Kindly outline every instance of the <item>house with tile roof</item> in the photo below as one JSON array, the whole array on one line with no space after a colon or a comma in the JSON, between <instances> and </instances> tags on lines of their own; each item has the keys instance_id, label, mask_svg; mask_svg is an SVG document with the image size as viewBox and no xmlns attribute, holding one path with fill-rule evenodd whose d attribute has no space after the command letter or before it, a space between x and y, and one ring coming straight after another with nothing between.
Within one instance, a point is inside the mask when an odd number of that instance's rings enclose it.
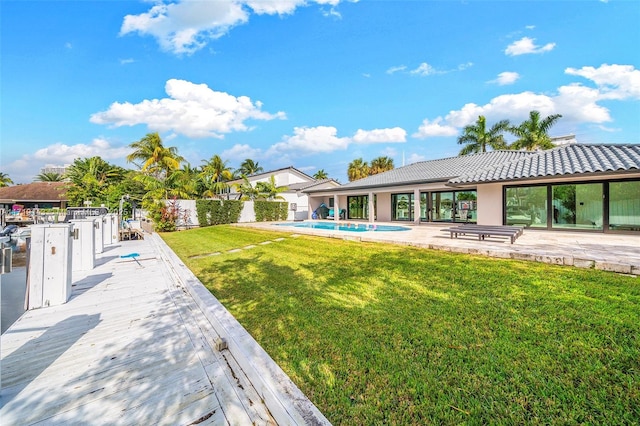
<instances>
[{"instance_id":1,"label":"house with tile roof","mask_svg":"<svg viewBox=\"0 0 640 426\"><path fill-rule=\"evenodd\" d=\"M346 220L372 222L439 223L476 223L484 225L522 225L530 228L552 230L578 230L602 232L640 232L640 145L593 145L574 143L543 151L495 151L414 163L330 189L313 188L305 190L310 200L310 212L323 203L337 209L346 209Z\"/></svg>"}]
</instances>

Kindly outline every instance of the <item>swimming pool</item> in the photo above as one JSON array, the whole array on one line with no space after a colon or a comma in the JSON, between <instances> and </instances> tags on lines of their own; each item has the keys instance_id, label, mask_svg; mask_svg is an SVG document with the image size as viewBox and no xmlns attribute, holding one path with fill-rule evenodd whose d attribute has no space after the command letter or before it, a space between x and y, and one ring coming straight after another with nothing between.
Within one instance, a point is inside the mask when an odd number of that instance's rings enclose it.
<instances>
[{"instance_id":1,"label":"swimming pool","mask_svg":"<svg viewBox=\"0 0 640 426\"><path fill-rule=\"evenodd\" d=\"M321 229L330 230L356 232L367 232L372 231L377 232L400 231L407 231L411 228L401 226L383 225L342 222L336 223L328 222L303 222L299 223L292 223L276 224L279 226L287 226L301 228Z\"/></svg>"}]
</instances>

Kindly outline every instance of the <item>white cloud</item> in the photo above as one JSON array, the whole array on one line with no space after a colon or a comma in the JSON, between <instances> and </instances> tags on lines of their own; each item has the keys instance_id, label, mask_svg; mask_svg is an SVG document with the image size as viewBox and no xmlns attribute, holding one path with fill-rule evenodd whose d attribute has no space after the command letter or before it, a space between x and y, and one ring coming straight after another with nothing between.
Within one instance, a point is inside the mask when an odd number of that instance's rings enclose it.
<instances>
[{"instance_id":1,"label":"white cloud","mask_svg":"<svg viewBox=\"0 0 640 426\"><path fill-rule=\"evenodd\" d=\"M7 165L6 171L16 183L20 183L31 182L40 173L40 169L46 165L51 165L72 164L76 158L87 158L95 156L99 156L106 161L117 159L121 160L131 153L131 148L127 146L121 147L112 146L110 142L102 138L97 138L88 144L83 144L69 145L62 143L55 143L44 148L38 149L35 153L24 155L19 159Z\"/></svg>"},{"instance_id":2,"label":"white cloud","mask_svg":"<svg viewBox=\"0 0 640 426\"><path fill-rule=\"evenodd\" d=\"M97 124L109 124L116 127L146 124L150 130L162 132L172 131L193 138L203 138L208 137L223 138L226 133L250 130L244 121L251 120L260 120L285 119L286 115L282 112L271 114L261 110L262 103L258 101L254 102L247 96L236 97L223 92L214 91L205 84L196 84L182 80L172 79L167 81L165 89L170 98L145 100L137 104L114 102L107 111L96 113L91 116L90 121Z\"/></svg>"},{"instance_id":3,"label":"white cloud","mask_svg":"<svg viewBox=\"0 0 640 426\"><path fill-rule=\"evenodd\" d=\"M578 69L572 68L566 68L565 73L572 75L580 76L593 81L597 86L603 97L607 99L628 99L626 98L640 99L640 70L637 70L631 65L604 64L597 68L589 66Z\"/></svg>"},{"instance_id":4,"label":"white cloud","mask_svg":"<svg viewBox=\"0 0 640 426\"><path fill-rule=\"evenodd\" d=\"M120 59L119 61L121 65L130 64L128 63L133 63L135 62L134 59L130 58L126 58L128 59Z\"/></svg>"},{"instance_id":5,"label":"white cloud","mask_svg":"<svg viewBox=\"0 0 640 426\"><path fill-rule=\"evenodd\" d=\"M390 68L385 72L388 74L394 74L394 73L403 71L407 69L407 67L403 65L399 66L395 66Z\"/></svg>"},{"instance_id":6,"label":"white cloud","mask_svg":"<svg viewBox=\"0 0 640 426\"><path fill-rule=\"evenodd\" d=\"M495 83L502 86L503 85L509 85L515 83L520 77L520 75L516 72L503 72L497 75L499 76L494 80L489 81L493 83Z\"/></svg>"},{"instance_id":7,"label":"white cloud","mask_svg":"<svg viewBox=\"0 0 640 426\"><path fill-rule=\"evenodd\" d=\"M534 25L528 25L524 27L528 30L532 30L536 28L536 26Z\"/></svg>"},{"instance_id":8,"label":"white cloud","mask_svg":"<svg viewBox=\"0 0 640 426\"><path fill-rule=\"evenodd\" d=\"M248 158L259 158L262 154L262 150L257 148L253 148L246 144L237 144L232 147L222 152L221 157L225 159L229 159L233 161L243 161Z\"/></svg>"},{"instance_id":9,"label":"white cloud","mask_svg":"<svg viewBox=\"0 0 640 426\"><path fill-rule=\"evenodd\" d=\"M173 2L159 0L147 12L136 15L125 15L120 31L120 35L135 33L152 36L157 40L163 50L177 54L191 54L203 48L209 42L226 34L234 27L248 22L251 13L262 15L286 15L293 14L296 8L308 5L312 1L302 0L227 0L205 1L177 0ZM335 8L341 0L314 0L317 4L331 6L329 11L325 12L325 16L340 16Z\"/></svg>"},{"instance_id":10,"label":"white cloud","mask_svg":"<svg viewBox=\"0 0 640 426\"><path fill-rule=\"evenodd\" d=\"M458 129L450 125L446 125L441 124L443 121L442 117L438 117L431 121L426 118L423 122L419 127L418 131L412 135L415 138L419 138L423 139L429 137L433 137L454 136L458 134Z\"/></svg>"},{"instance_id":11,"label":"white cloud","mask_svg":"<svg viewBox=\"0 0 640 426\"><path fill-rule=\"evenodd\" d=\"M406 157L406 163L407 165L419 162L427 160L426 159L426 157L422 155L416 153L412 153L407 159Z\"/></svg>"},{"instance_id":12,"label":"white cloud","mask_svg":"<svg viewBox=\"0 0 640 426\"><path fill-rule=\"evenodd\" d=\"M535 45L535 39L527 37L523 37L523 38L510 44L505 50L505 54L509 56L516 56L526 54L537 54L547 52L553 50L556 44L554 43L547 43L546 45L542 46Z\"/></svg>"},{"instance_id":13,"label":"white cloud","mask_svg":"<svg viewBox=\"0 0 640 426\"><path fill-rule=\"evenodd\" d=\"M391 143L406 142L406 131L398 126L393 128L366 130L359 129L353 137L353 142L358 143Z\"/></svg>"},{"instance_id":14,"label":"white cloud","mask_svg":"<svg viewBox=\"0 0 640 426\"><path fill-rule=\"evenodd\" d=\"M555 94L539 94L528 91L512 94L504 94L491 99L489 103L482 105L471 103L466 104L459 110L450 111L444 118L439 117L432 121L425 119L413 137L422 138L437 136L454 136L460 128L475 122L480 115L486 116L488 122L494 122L503 119L508 119L514 122L526 119L532 110L538 110L543 117L553 114L562 114L562 119L570 122L599 124L612 121L609 109L598 103L605 100L640 99L640 71L629 65L612 65L604 64L599 67L568 68L565 72L570 75L580 76L591 80L597 87L588 87L579 83L573 83L559 87Z\"/></svg>"},{"instance_id":15,"label":"white cloud","mask_svg":"<svg viewBox=\"0 0 640 426\"><path fill-rule=\"evenodd\" d=\"M307 155L319 153L328 153L340 150L345 150L351 141L348 137L337 137L337 128L330 126L319 126L317 127L295 127L293 136L285 136L282 141L271 146L267 152L267 156L274 156L286 153L294 152L299 155Z\"/></svg>"},{"instance_id":16,"label":"white cloud","mask_svg":"<svg viewBox=\"0 0 640 426\"><path fill-rule=\"evenodd\" d=\"M416 69L410 71L410 73L415 75L426 76L440 73L434 68L426 62L422 62Z\"/></svg>"}]
</instances>

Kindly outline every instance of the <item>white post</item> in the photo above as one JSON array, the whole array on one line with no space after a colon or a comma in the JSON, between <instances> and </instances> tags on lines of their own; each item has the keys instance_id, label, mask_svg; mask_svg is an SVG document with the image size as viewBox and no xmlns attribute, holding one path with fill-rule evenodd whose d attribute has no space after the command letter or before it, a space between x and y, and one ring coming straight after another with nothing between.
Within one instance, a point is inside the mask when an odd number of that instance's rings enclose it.
<instances>
[{"instance_id":1,"label":"white post","mask_svg":"<svg viewBox=\"0 0 640 426\"><path fill-rule=\"evenodd\" d=\"M74 224L73 264L73 271L80 271L93 270L95 263L95 234L94 219L83 219L81 220L73 220L70 222Z\"/></svg>"},{"instance_id":2,"label":"white post","mask_svg":"<svg viewBox=\"0 0 640 426\"><path fill-rule=\"evenodd\" d=\"M339 201L339 197L338 195L334 195L334 221L336 222L340 220L340 216L339 211L340 213Z\"/></svg>"},{"instance_id":3,"label":"white post","mask_svg":"<svg viewBox=\"0 0 640 426\"><path fill-rule=\"evenodd\" d=\"M71 294L72 278L72 251L73 241L72 236L73 224L63 223L59 224L32 225L31 230L31 245L30 254L28 290L28 309L32 309L63 304L67 302Z\"/></svg>"},{"instance_id":4,"label":"white post","mask_svg":"<svg viewBox=\"0 0 640 426\"><path fill-rule=\"evenodd\" d=\"M414 223L417 225L421 224L420 223L421 210L420 195L420 190L415 188L414 193Z\"/></svg>"}]
</instances>

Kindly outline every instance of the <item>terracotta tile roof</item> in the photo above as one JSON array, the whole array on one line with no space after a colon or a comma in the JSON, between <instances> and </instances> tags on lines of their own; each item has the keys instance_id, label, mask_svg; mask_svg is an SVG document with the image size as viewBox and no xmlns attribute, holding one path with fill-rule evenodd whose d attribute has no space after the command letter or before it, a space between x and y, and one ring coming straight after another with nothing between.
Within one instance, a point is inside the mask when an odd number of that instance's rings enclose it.
<instances>
[{"instance_id":1,"label":"terracotta tile roof","mask_svg":"<svg viewBox=\"0 0 640 426\"><path fill-rule=\"evenodd\" d=\"M35 183L24 184L5 187L0 188L0 202L11 203L23 201L29 202L44 201L67 201L65 186L69 184L66 182L33 182Z\"/></svg>"}]
</instances>

